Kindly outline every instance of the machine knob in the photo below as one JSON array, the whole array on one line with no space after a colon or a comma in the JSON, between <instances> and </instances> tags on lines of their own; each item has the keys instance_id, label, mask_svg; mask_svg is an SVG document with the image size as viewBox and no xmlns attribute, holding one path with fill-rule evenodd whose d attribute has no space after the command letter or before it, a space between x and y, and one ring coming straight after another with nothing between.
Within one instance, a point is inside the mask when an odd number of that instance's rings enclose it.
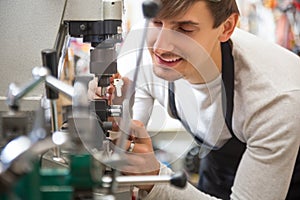
<instances>
[{"instance_id":1,"label":"machine knob","mask_svg":"<svg viewBox=\"0 0 300 200\"><path fill-rule=\"evenodd\" d=\"M184 188L186 185L187 181L187 177L186 173L182 172L184 171L180 171L171 176L170 183L175 186L180 188Z\"/></svg>"},{"instance_id":2,"label":"machine knob","mask_svg":"<svg viewBox=\"0 0 300 200\"><path fill-rule=\"evenodd\" d=\"M142 5L143 13L146 19L147 18L149 19L155 17L159 10L160 5L156 2L152 0L153 1L149 0L148 1L144 1Z\"/></svg>"}]
</instances>

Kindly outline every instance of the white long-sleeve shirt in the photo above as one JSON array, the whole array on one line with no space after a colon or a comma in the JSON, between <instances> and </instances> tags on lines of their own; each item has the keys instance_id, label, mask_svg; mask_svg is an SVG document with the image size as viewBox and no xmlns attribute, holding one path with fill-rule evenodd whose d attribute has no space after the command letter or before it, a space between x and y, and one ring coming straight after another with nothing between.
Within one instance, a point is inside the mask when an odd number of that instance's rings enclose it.
<instances>
[{"instance_id":1,"label":"white long-sleeve shirt","mask_svg":"<svg viewBox=\"0 0 300 200\"><path fill-rule=\"evenodd\" d=\"M235 83L233 120L232 125L234 133L238 139L245 143L247 148L243 155L237 171L232 190L231 199L271 199L285 199L289 186L300 142L300 58L287 50L282 48L275 44L264 42L255 36L237 29L231 38L233 45L233 54L235 66ZM207 84L193 85L184 80L175 81L175 97L179 115L189 126L193 134L202 138L207 142L218 147L222 146L231 136L224 122L221 100L221 76ZM151 64L145 64L140 70L138 79L133 118L140 120L147 124L152 108L153 103L155 98L164 107L168 108L168 90L167 81L158 78L153 73ZM213 199L215 198L204 194L189 184L185 190L179 190L170 186L156 185L148 195L146 199ZM160 174L171 174L170 170L162 169Z\"/></svg>"}]
</instances>

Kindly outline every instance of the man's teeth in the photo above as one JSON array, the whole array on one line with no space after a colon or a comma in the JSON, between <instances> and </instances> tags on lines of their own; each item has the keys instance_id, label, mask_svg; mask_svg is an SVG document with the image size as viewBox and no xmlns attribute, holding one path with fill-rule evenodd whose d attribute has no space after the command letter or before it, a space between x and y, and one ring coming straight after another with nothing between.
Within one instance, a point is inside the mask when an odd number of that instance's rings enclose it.
<instances>
[{"instance_id":1,"label":"man's teeth","mask_svg":"<svg viewBox=\"0 0 300 200\"><path fill-rule=\"evenodd\" d=\"M171 59L163 59L164 61L169 62L175 62L181 59L179 58L175 58Z\"/></svg>"}]
</instances>

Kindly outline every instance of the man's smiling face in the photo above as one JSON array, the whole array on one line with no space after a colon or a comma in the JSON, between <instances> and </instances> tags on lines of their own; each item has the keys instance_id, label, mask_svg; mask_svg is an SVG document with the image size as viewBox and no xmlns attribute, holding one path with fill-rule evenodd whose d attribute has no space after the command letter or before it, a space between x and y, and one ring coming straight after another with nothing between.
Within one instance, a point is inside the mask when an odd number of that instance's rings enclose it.
<instances>
[{"instance_id":1,"label":"man's smiling face","mask_svg":"<svg viewBox=\"0 0 300 200\"><path fill-rule=\"evenodd\" d=\"M198 63L205 63L209 56L214 63L215 70L220 71L221 63L221 56L219 36L222 31L221 26L213 29L213 18L206 6L206 3L202 1L198 1L191 6L186 12L171 19L165 19L155 18L151 21L148 38L147 42L154 66L154 72L157 76L167 80L172 81L183 78L192 83L201 83L210 81L202 76L206 76L203 71L199 72L195 65L201 65ZM195 61L196 58L199 61Z\"/></svg>"}]
</instances>

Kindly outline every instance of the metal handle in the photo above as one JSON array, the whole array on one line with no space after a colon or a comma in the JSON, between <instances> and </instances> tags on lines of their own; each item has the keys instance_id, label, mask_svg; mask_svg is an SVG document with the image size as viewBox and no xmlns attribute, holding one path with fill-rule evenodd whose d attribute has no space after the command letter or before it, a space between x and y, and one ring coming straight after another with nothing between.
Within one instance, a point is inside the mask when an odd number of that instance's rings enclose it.
<instances>
[{"instance_id":1,"label":"metal handle","mask_svg":"<svg viewBox=\"0 0 300 200\"><path fill-rule=\"evenodd\" d=\"M170 183L170 184L179 188L184 188L186 185L187 181L187 177L185 173L181 171L169 176L170 175L154 176L119 176L115 178L115 180L120 186L137 185L144 185L159 184L163 184ZM108 186L111 184L112 180L113 179L109 176L105 176L102 178L102 182Z\"/></svg>"}]
</instances>

